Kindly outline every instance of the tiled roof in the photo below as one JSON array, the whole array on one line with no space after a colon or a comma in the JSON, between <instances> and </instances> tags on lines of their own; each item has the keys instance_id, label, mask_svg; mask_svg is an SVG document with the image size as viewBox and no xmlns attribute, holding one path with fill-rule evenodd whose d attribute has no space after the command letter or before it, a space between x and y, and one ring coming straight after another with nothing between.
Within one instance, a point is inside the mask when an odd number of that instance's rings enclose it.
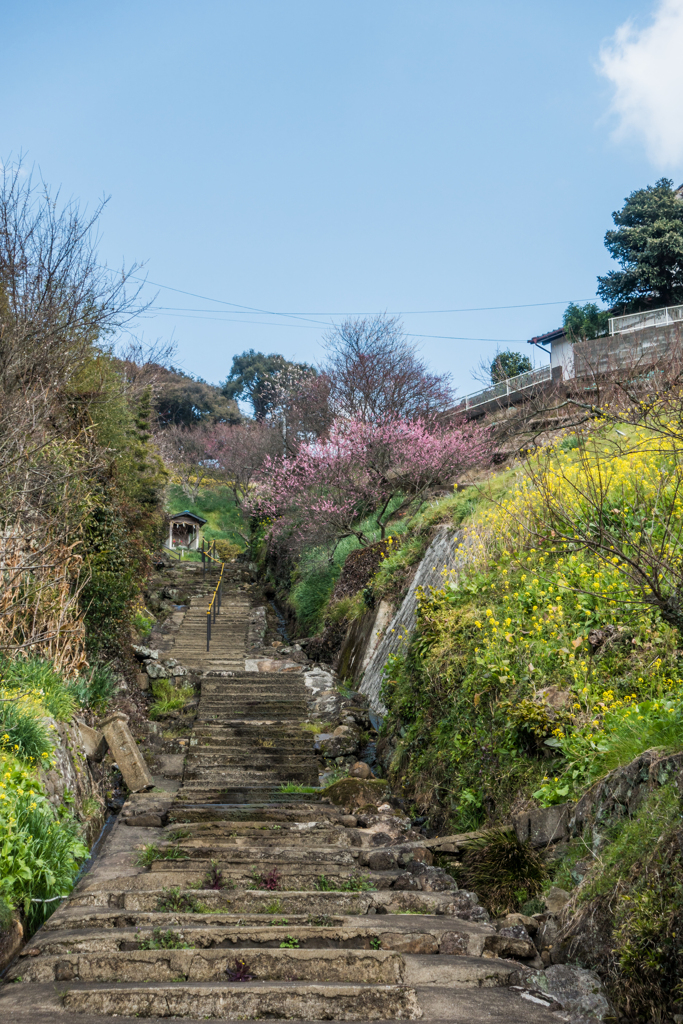
<instances>
[{"instance_id":1,"label":"tiled roof","mask_svg":"<svg viewBox=\"0 0 683 1024\"><path fill-rule=\"evenodd\" d=\"M565 328L559 328L539 336L534 337L527 342L530 344L537 344L555 341L558 340L566 335Z\"/></svg>"}]
</instances>

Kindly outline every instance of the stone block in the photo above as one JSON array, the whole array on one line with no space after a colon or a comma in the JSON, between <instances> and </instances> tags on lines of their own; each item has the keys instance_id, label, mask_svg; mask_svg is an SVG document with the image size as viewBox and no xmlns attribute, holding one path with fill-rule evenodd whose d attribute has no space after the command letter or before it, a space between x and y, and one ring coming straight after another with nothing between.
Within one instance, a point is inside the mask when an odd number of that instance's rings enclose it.
<instances>
[{"instance_id":1,"label":"stone block","mask_svg":"<svg viewBox=\"0 0 683 1024\"><path fill-rule=\"evenodd\" d=\"M570 893L556 886L552 886L545 898L545 907L547 912L558 916L564 906L570 898Z\"/></svg>"},{"instance_id":2,"label":"stone block","mask_svg":"<svg viewBox=\"0 0 683 1024\"><path fill-rule=\"evenodd\" d=\"M571 802L547 808L534 808L516 815L513 820L514 827L520 842L530 842L533 847L541 847L564 840L569 835L569 816L572 806Z\"/></svg>"},{"instance_id":3,"label":"stone block","mask_svg":"<svg viewBox=\"0 0 683 1024\"><path fill-rule=\"evenodd\" d=\"M100 762L103 758L107 750L107 742L103 734L87 725L84 721L77 718L75 719L80 736L82 745L88 759L93 762Z\"/></svg>"},{"instance_id":4,"label":"stone block","mask_svg":"<svg viewBox=\"0 0 683 1024\"><path fill-rule=\"evenodd\" d=\"M144 663L144 669L150 679L169 678L170 670L164 665L154 661L149 660Z\"/></svg>"},{"instance_id":5,"label":"stone block","mask_svg":"<svg viewBox=\"0 0 683 1024\"><path fill-rule=\"evenodd\" d=\"M114 758L123 776L126 785L130 791L134 793L153 788L154 784L152 777L132 735L128 727L128 716L118 712L104 719L101 726L102 731Z\"/></svg>"}]
</instances>

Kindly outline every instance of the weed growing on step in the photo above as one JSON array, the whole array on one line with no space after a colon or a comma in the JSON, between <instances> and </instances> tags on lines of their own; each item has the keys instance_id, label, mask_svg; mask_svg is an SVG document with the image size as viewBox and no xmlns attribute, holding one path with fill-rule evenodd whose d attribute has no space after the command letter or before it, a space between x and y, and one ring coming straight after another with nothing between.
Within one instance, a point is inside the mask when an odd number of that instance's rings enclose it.
<instances>
[{"instance_id":1,"label":"weed growing on step","mask_svg":"<svg viewBox=\"0 0 683 1024\"><path fill-rule=\"evenodd\" d=\"M315 882L315 888L320 891L358 892L365 891L375 891L376 888L367 875L356 873L348 878L331 880L327 878L324 874L319 875Z\"/></svg>"},{"instance_id":2,"label":"weed growing on step","mask_svg":"<svg viewBox=\"0 0 683 1024\"><path fill-rule=\"evenodd\" d=\"M265 914L277 914L283 912L283 907L281 899L275 899L268 904L265 908Z\"/></svg>"},{"instance_id":3,"label":"weed growing on step","mask_svg":"<svg viewBox=\"0 0 683 1024\"><path fill-rule=\"evenodd\" d=\"M236 958L232 968L227 968L226 971L227 980L230 982L244 982L253 980L253 975L249 971L248 963L243 958Z\"/></svg>"},{"instance_id":4,"label":"weed growing on step","mask_svg":"<svg viewBox=\"0 0 683 1024\"><path fill-rule=\"evenodd\" d=\"M280 948L296 949L300 948L300 943L299 939L291 936L287 935L284 940L280 944Z\"/></svg>"},{"instance_id":5,"label":"weed growing on step","mask_svg":"<svg viewBox=\"0 0 683 1024\"><path fill-rule=\"evenodd\" d=\"M138 853L135 862L138 866L143 866L150 867L155 861L174 860L185 860L189 859L187 852L175 846L161 847L153 843L145 845Z\"/></svg>"},{"instance_id":6,"label":"weed growing on step","mask_svg":"<svg viewBox=\"0 0 683 1024\"><path fill-rule=\"evenodd\" d=\"M179 842L184 839L190 838L192 834L189 829L178 829L170 833L169 837L170 841L175 842Z\"/></svg>"},{"instance_id":7,"label":"weed growing on step","mask_svg":"<svg viewBox=\"0 0 683 1024\"><path fill-rule=\"evenodd\" d=\"M205 873L202 879L199 887L203 889L219 890L236 888L233 880L224 876L222 869L220 869L216 860L211 860L210 866Z\"/></svg>"},{"instance_id":8,"label":"weed growing on step","mask_svg":"<svg viewBox=\"0 0 683 1024\"><path fill-rule=\"evenodd\" d=\"M289 924L288 918L273 918L269 923L270 926L285 926Z\"/></svg>"},{"instance_id":9,"label":"weed growing on step","mask_svg":"<svg viewBox=\"0 0 683 1024\"><path fill-rule=\"evenodd\" d=\"M381 938L377 937L372 937L370 940L370 948L373 950L381 950L382 946Z\"/></svg>"},{"instance_id":10,"label":"weed growing on step","mask_svg":"<svg viewBox=\"0 0 683 1024\"><path fill-rule=\"evenodd\" d=\"M172 949L189 949L194 947L184 941L182 935L170 929L164 932L159 926L153 929L152 937L139 940L139 948L145 950ZM139 938L139 934L136 934L136 938Z\"/></svg>"},{"instance_id":11,"label":"weed growing on step","mask_svg":"<svg viewBox=\"0 0 683 1024\"><path fill-rule=\"evenodd\" d=\"M252 882L247 888L254 890L266 890L273 891L281 888L281 873L275 868L266 873L259 873L255 867L252 867L251 874Z\"/></svg>"},{"instance_id":12,"label":"weed growing on step","mask_svg":"<svg viewBox=\"0 0 683 1024\"><path fill-rule=\"evenodd\" d=\"M168 679L160 679L152 681L152 692L156 700L150 708L149 713L150 720L162 717L170 712L181 709L194 695L194 688L187 684L176 686Z\"/></svg>"},{"instance_id":13,"label":"weed growing on step","mask_svg":"<svg viewBox=\"0 0 683 1024\"><path fill-rule=\"evenodd\" d=\"M282 784L279 789L279 793L287 793L310 794L320 793L321 791L319 787L309 786L294 782L288 782Z\"/></svg>"},{"instance_id":14,"label":"weed growing on step","mask_svg":"<svg viewBox=\"0 0 683 1024\"><path fill-rule=\"evenodd\" d=\"M309 925L319 927L333 927L335 923L334 919L328 915L311 916L309 915L306 922Z\"/></svg>"},{"instance_id":15,"label":"weed growing on step","mask_svg":"<svg viewBox=\"0 0 683 1024\"><path fill-rule=\"evenodd\" d=\"M206 912L205 906L188 894L181 891L180 886L177 886L163 889L165 895L159 898L156 909L160 912L170 912L201 913Z\"/></svg>"}]
</instances>

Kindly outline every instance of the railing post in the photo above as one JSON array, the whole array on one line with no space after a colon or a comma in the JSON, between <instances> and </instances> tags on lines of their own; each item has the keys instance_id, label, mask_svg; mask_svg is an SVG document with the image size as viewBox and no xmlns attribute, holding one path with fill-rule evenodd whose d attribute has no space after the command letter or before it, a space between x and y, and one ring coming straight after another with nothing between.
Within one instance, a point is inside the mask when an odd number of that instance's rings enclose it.
<instances>
[{"instance_id":1,"label":"railing post","mask_svg":"<svg viewBox=\"0 0 683 1024\"><path fill-rule=\"evenodd\" d=\"M219 616L221 611L222 591L222 574L219 579L218 588L218 612Z\"/></svg>"},{"instance_id":2,"label":"railing post","mask_svg":"<svg viewBox=\"0 0 683 1024\"><path fill-rule=\"evenodd\" d=\"M201 551L202 561L203 574L205 578L206 573L206 569L205 546L205 542L202 538L202 547Z\"/></svg>"},{"instance_id":3,"label":"railing post","mask_svg":"<svg viewBox=\"0 0 683 1024\"><path fill-rule=\"evenodd\" d=\"M211 610L209 609L206 617L207 621L207 625L206 629L207 635L206 642L207 646L206 648L208 653L210 648L211 632Z\"/></svg>"}]
</instances>

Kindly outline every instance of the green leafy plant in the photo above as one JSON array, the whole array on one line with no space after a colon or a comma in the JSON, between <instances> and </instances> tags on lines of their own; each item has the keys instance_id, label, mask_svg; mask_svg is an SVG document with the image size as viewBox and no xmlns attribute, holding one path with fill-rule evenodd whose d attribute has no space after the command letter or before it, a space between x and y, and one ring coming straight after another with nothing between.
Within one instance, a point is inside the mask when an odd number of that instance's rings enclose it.
<instances>
[{"instance_id":1,"label":"green leafy plant","mask_svg":"<svg viewBox=\"0 0 683 1024\"><path fill-rule=\"evenodd\" d=\"M171 860L184 860L189 859L188 853L180 848L175 846L160 847L159 845L153 843L145 846L138 852L135 861L138 866L144 866L148 867L156 861Z\"/></svg>"},{"instance_id":2,"label":"green leafy plant","mask_svg":"<svg viewBox=\"0 0 683 1024\"><path fill-rule=\"evenodd\" d=\"M341 878L333 880L328 879L324 874L319 875L315 882L315 888L320 891L333 891L350 892L373 891L376 889L367 875L363 875L359 873L356 873L347 878Z\"/></svg>"},{"instance_id":3,"label":"green leafy plant","mask_svg":"<svg viewBox=\"0 0 683 1024\"><path fill-rule=\"evenodd\" d=\"M291 936L287 935L283 941L279 944L279 948L283 948L296 949L300 948L300 943L299 939Z\"/></svg>"},{"instance_id":4,"label":"green leafy plant","mask_svg":"<svg viewBox=\"0 0 683 1024\"><path fill-rule=\"evenodd\" d=\"M187 949L194 948L190 944L186 943L181 935L171 929L164 931L159 927L155 927L151 937L139 940L139 948L145 950L172 949Z\"/></svg>"},{"instance_id":5,"label":"green leafy plant","mask_svg":"<svg viewBox=\"0 0 683 1024\"><path fill-rule=\"evenodd\" d=\"M81 825L69 814L60 819L56 815L35 772L13 757L0 754L0 902L21 907L24 915L25 931L30 936L59 905L60 899L71 891L80 862L88 855L88 849L81 840Z\"/></svg>"},{"instance_id":6,"label":"green leafy plant","mask_svg":"<svg viewBox=\"0 0 683 1024\"><path fill-rule=\"evenodd\" d=\"M156 909L160 912L171 912L200 913L204 912L204 905L188 893L182 891L179 885L163 889L164 896L159 897Z\"/></svg>"},{"instance_id":7,"label":"green leafy plant","mask_svg":"<svg viewBox=\"0 0 683 1024\"><path fill-rule=\"evenodd\" d=\"M370 940L370 948L374 950L381 950L382 944L380 937L372 937Z\"/></svg>"},{"instance_id":8,"label":"green leafy plant","mask_svg":"<svg viewBox=\"0 0 683 1024\"><path fill-rule=\"evenodd\" d=\"M275 899L268 904L264 909L266 914L277 914L282 912L283 910L282 900L278 899Z\"/></svg>"}]
</instances>

